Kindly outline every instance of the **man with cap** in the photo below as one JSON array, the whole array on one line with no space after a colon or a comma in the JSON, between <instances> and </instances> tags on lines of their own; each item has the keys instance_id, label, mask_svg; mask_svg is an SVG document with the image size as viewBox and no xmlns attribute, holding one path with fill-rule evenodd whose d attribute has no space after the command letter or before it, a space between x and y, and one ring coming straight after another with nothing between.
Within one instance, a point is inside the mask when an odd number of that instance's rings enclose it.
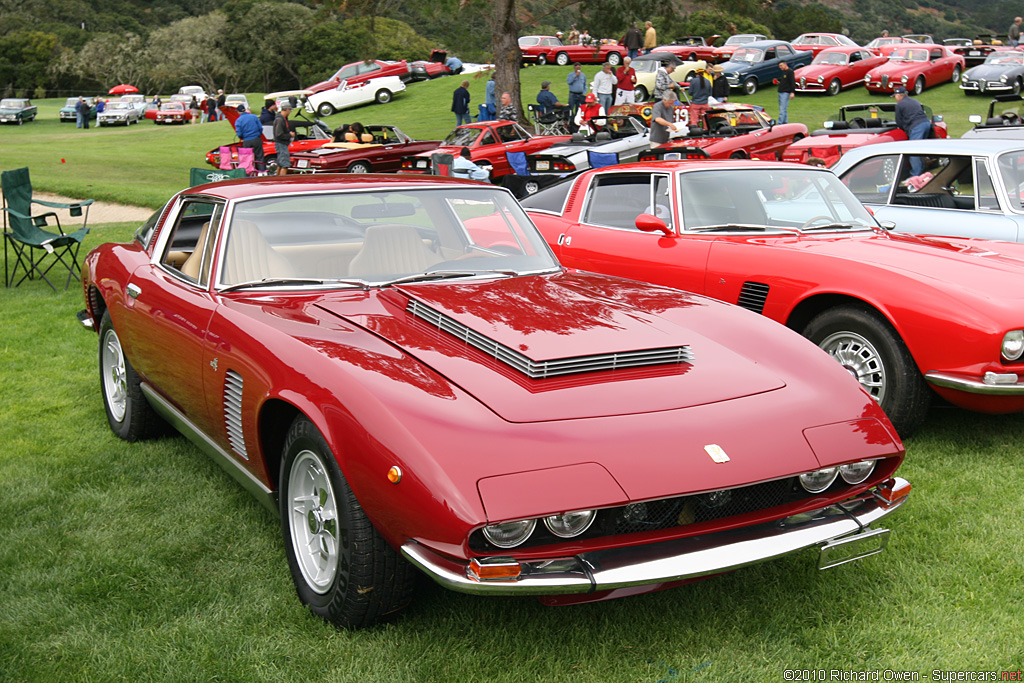
<instances>
[{"instance_id":1,"label":"man with cap","mask_svg":"<svg viewBox=\"0 0 1024 683\"><path fill-rule=\"evenodd\" d=\"M607 112L598 100L598 97L593 93L588 93L585 98L583 105L580 106L575 116L574 123L578 129L582 129L586 127L585 133L592 133L596 132L602 128L604 119Z\"/></svg>"},{"instance_id":2,"label":"man with cap","mask_svg":"<svg viewBox=\"0 0 1024 683\"><path fill-rule=\"evenodd\" d=\"M252 149L256 170L260 171L265 170L265 162L262 137L262 126L258 117L247 111L244 105L238 105L239 116L236 120L234 125L236 133L241 142L241 147Z\"/></svg>"},{"instance_id":3,"label":"man with cap","mask_svg":"<svg viewBox=\"0 0 1024 683\"><path fill-rule=\"evenodd\" d=\"M551 114L558 108L568 106L559 102L554 94L550 90L551 81L543 81L541 85L541 89L536 99L541 108L541 114L546 115Z\"/></svg>"},{"instance_id":4,"label":"man with cap","mask_svg":"<svg viewBox=\"0 0 1024 683\"><path fill-rule=\"evenodd\" d=\"M289 144L296 135L291 129L288 119L293 108L290 102L286 101L281 104L273 125L273 137L278 167L277 175L286 175L290 166Z\"/></svg>"},{"instance_id":5,"label":"man with cap","mask_svg":"<svg viewBox=\"0 0 1024 683\"><path fill-rule=\"evenodd\" d=\"M909 96L906 88L898 85L894 90L893 96L896 100L895 113L895 121L898 127L906 133L908 140L925 139L931 137L932 127L931 122L924 110L923 106L915 99ZM923 162L921 158L910 156L911 176L920 175L923 170Z\"/></svg>"}]
</instances>

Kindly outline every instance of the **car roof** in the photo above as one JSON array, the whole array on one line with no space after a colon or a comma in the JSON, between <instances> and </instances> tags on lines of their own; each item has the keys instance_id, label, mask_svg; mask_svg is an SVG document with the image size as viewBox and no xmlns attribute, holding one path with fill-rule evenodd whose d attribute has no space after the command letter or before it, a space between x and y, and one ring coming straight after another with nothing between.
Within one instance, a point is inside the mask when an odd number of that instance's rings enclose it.
<instances>
[{"instance_id":1,"label":"car roof","mask_svg":"<svg viewBox=\"0 0 1024 683\"><path fill-rule=\"evenodd\" d=\"M388 191L406 188L426 188L442 186L463 185L470 187L482 187L493 190L500 189L494 186L485 186L476 181L469 181L464 179L426 175L400 174L364 174L354 175L327 174L315 175L273 176L236 179L207 184L185 190L184 194L199 194L226 200L248 199L281 194L296 194L337 190L369 190Z\"/></svg>"},{"instance_id":2,"label":"car roof","mask_svg":"<svg viewBox=\"0 0 1024 683\"><path fill-rule=\"evenodd\" d=\"M1024 150L1024 141L1009 139L999 139L949 138L947 139L913 140L880 143L850 150L844 154L839 163L846 161L848 156L850 160L857 160L862 157L883 154L911 153L917 151L927 152L939 155L943 153L952 154L967 154L992 155L1014 150Z\"/></svg>"},{"instance_id":3,"label":"car roof","mask_svg":"<svg viewBox=\"0 0 1024 683\"><path fill-rule=\"evenodd\" d=\"M739 47L747 48L751 47L760 48L768 48L783 45L789 46L791 45L788 41L774 40L771 39L767 40L763 40L753 41L742 45Z\"/></svg>"},{"instance_id":4,"label":"car roof","mask_svg":"<svg viewBox=\"0 0 1024 683\"><path fill-rule=\"evenodd\" d=\"M820 51L819 54L826 53L841 53L848 54L857 51L867 50L868 49L862 46L844 45L840 46L835 46L826 48Z\"/></svg>"}]
</instances>

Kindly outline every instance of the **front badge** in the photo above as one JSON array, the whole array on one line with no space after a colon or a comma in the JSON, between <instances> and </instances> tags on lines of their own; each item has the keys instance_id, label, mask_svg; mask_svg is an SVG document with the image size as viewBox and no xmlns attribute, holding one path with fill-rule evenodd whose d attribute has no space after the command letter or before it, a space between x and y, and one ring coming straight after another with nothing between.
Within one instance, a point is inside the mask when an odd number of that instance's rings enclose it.
<instances>
[{"instance_id":1,"label":"front badge","mask_svg":"<svg viewBox=\"0 0 1024 683\"><path fill-rule=\"evenodd\" d=\"M715 463L725 463L730 461L730 458L720 446L716 444L705 445L704 449Z\"/></svg>"}]
</instances>

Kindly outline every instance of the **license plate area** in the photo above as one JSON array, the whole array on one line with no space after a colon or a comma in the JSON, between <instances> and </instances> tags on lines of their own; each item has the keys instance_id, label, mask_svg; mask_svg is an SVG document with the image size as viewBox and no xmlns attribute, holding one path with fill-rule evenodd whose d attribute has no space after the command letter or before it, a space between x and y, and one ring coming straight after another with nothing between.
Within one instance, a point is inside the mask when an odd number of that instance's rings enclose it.
<instances>
[{"instance_id":1,"label":"license plate area","mask_svg":"<svg viewBox=\"0 0 1024 683\"><path fill-rule=\"evenodd\" d=\"M890 533L889 529L875 529L862 532L831 541L821 547L819 555L818 568L822 570L834 567L882 552L886 547Z\"/></svg>"}]
</instances>

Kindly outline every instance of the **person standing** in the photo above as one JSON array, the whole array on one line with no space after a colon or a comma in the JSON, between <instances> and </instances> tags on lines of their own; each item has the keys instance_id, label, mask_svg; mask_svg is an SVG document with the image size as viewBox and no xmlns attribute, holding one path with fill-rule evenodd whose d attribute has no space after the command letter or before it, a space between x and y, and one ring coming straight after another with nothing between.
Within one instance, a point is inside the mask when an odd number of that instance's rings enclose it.
<instances>
[{"instance_id":1,"label":"person standing","mask_svg":"<svg viewBox=\"0 0 1024 683\"><path fill-rule=\"evenodd\" d=\"M244 105L239 105L237 109L239 114L234 126L242 148L248 148L253 150L254 164L257 171L265 171L265 161L262 136L262 125L258 117L245 109Z\"/></svg>"},{"instance_id":2,"label":"person standing","mask_svg":"<svg viewBox=\"0 0 1024 683\"><path fill-rule=\"evenodd\" d=\"M288 119L293 108L290 102L283 102L275 117L273 128L273 136L278 167L277 175L287 175L290 164L290 157L289 146L295 134L291 129Z\"/></svg>"},{"instance_id":3,"label":"person standing","mask_svg":"<svg viewBox=\"0 0 1024 683\"><path fill-rule=\"evenodd\" d=\"M669 141L669 131L679 130L675 121L675 92L667 89L663 94L661 99L656 103L652 109L650 140L650 145L652 149Z\"/></svg>"},{"instance_id":4,"label":"person standing","mask_svg":"<svg viewBox=\"0 0 1024 683\"><path fill-rule=\"evenodd\" d=\"M573 45L578 44L579 40L579 32L574 24L573 24L563 44L566 45Z\"/></svg>"},{"instance_id":5,"label":"person standing","mask_svg":"<svg viewBox=\"0 0 1024 683\"><path fill-rule=\"evenodd\" d=\"M1021 31L1022 17L1017 16L1009 27L1008 34L1008 41L1010 46L1015 47L1019 46L1021 35Z\"/></svg>"},{"instance_id":6,"label":"person standing","mask_svg":"<svg viewBox=\"0 0 1024 683\"><path fill-rule=\"evenodd\" d=\"M691 100L690 111L690 120L692 124L698 127L703 127L704 117L707 111L709 105L708 101L712 94L712 84L708 79L704 68L698 68L694 76L689 82L689 95Z\"/></svg>"},{"instance_id":7,"label":"person standing","mask_svg":"<svg viewBox=\"0 0 1024 683\"><path fill-rule=\"evenodd\" d=\"M194 95L192 95L190 101L189 107L190 113L190 123L195 124L199 121L201 112L200 108L199 103Z\"/></svg>"},{"instance_id":8,"label":"person standing","mask_svg":"<svg viewBox=\"0 0 1024 683\"><path fill-rule=\"evenodd\" d=\"M75 104L76 118L76 128L83 128L83 122L82 107L85 102L84 98L80 96L77 103Z\"/></svg>"},{"instance_id":9,"label":"person standing","mask_svg":"<svg viewBox=\"0 0 1024 683\"><path fill-rule=\"evenodd\" d=\"M226 106L226 96L223 89L218 89L218 93L215 106L210 120L213 121L219 120L221 118L219 115L220 108Z\"/></svg>"},{"instance_id":10,"label":"person standing","mask_svg":"<svg viewBox=\"0 0 1024 683\"><path fill-rule=\"evenodd\" d=\"M677 96L680 89L679 85L671 75L675 71L675 66L668 62L658 69L656 73L654 93L654 97L655 101L660 101L665 92L672 92L673 96Z\"/></svg>"},{"instance_id":11,"label":"person standing","mask_svg":"<svg viewBox=\"0 0 1024 683\"><path fill-rule=\"evenodd\" d=\"M265 126L272 126L276 117L277 105L274 99L266 99L263 107L259 116L260 123Z\"/></svg>"},{"instance_id":12,"label":"person standing","mask_svg":"<svg viewBox=\"0 0 1024 683\"><path fill-rule=\"evenodd\" d=\"M511 94L506 91L501 94L501 107L499 111L497 119L500 120L517 122L519 118L518 110L512 102Z\"/></svg>"},{"instance_id":13,"label":"person standing","mask_svg":"<svg viewBox=\"0 0 1024 683\"><path fill-rule=\"evenodd\" d=\"M724 68L721 64L717 64L712 67L713 76L712 87L712 97L719 103L727 103L730 90L729 84L724 72Z\"/></svg>"},{"instance_id":14,"label":"person standing","mask_svg":"<svg viewBox=\"0 0 1024 683\"><path fill-rule=\"evenodd\" d=\"M624 58L623 63L615 72L616 78L616 95L614 105L635 104L635 86L637 79L635 70L631 66L632 59L628 56Z\"/></svg>"},{"instance_id":15,"label":"person standing","mask_svg":"<svg viewBox=\"0 0 1024 683\"><path fill-rule=\"evenodd\" d=\"M657 45L657 38L655 29L654 29L651 21L645 21L645 28L644 41L643 45L645 54L650 54Z\"/></svg>"},{"instance_id":16,"label":"person standing","mask_svg":"<svg viewBox=\"0 0 1024 683\"><path fill-rule=\"evenodd\" d=\"M206 99L205 105L206 103L207 115L205 121L208 122L213 122L217 120L217 101L213 94L210 94Z\"/></svg>"},{"instance_id":17,"label":"person standing","mask_svg":"<svg viewBox=\"0 0 1024 683\"><path fill-rule=\"evenodd\" d=\"M568 104L570 108L570 116L574 117L578 109L583 103L586 90L587 79L582 70L580 63L574 63L573 70L567 77L567 81L569 92Z\"/></svg>"},{"instance_id":18,"label":"person standing","mask_svg":"<svg viewBox=\"0 0 1024 683\"><path fill-rule=\"evenodd\" d=\"M87 129L89 128L89 122L92 112L92 108L88 100L83 99L80 104L80 111L83 123L82 128Z\"/></svg>"},{"instance_id":19,"label":"person standing","mask_svg":"<svg viewBox=\"0 0 1024 683\"><path fill-rule=\"evenodd\" d=\"M97 99L95 107L97 118L97 126L99 125L98 121L99 119L98 115L104 111L106 102L102 97Z\"/></svg>"},{"instance_id":20,"label":"person standing","mask_svg":"<svg viewBox=\"0 0 1024 683\"><path fill-rule=\"evenodd\" d=\"M486 85L485 90L485 101L484 105L487 113L487 118L481 120L493 120L497 111L496 92L496 84L495 75L493 71Z\"/></svg>"},{"instance_id":21,"label":"person standing","mask_svg":"<svg viewBox=\"0 0 1024 683\"><path fill-rule=\"evenodd\" d=\"M614 93L616 82L610 63L606 62L602 64L602 70L597 73L591 85L592 92L596 95L600 103L606 112L611 108L614 100Z\"/></svg>"},{"instance_id":22,"label":"person standing","mask_svg":"<svg viewBox=\"0 0 1024 683\"><path fill-rule=\"evenodd\" d=\"M637 26L637 22L633 22L631 27L627 30L622 40L623 46L627 49L629 58L634 59L638 54L644 43L643 35Z\"/></svg>"},{"instance_id":23,"label":"person standing","mask_svg":"<svg viewBox=\"0 0 1024 683\"><path fill-rule=\"evenodd\" d=\"M788 66L787 62L780 62L779 67L781 71L778 81L778 96L779 112L777 123L783 124L788 122L788 107L791 99L795 97L795 81L794 72Z\"/></svg>"},{"instance_id":24,"label":"person standing","mask_svg":"<svg viewBox=\"0 0 1024 683\"><path fill-rule=\"evenodd\" d=\"M896 126L905 132L908 140L926 139L931 135L932 125L923 107L916 99L909 97L907 89L902 86L896 86L893 96L896 100L895 113ZM921 157L910 156L911 176L919 176L923 170L923 162Z\"/></svg>"},{"instance_id":25,"label":"person standing","mask_svg":"<svg viewBox=\"0 0 1024 683\"><path fill-rule=\"evenodd\" d=\"M463 81L459 87L454 90L451 110L456 116L456 126L471 123L472 121L469 108L470 96L468 89L469 81Z\"/></svg>"}]
</instances>

